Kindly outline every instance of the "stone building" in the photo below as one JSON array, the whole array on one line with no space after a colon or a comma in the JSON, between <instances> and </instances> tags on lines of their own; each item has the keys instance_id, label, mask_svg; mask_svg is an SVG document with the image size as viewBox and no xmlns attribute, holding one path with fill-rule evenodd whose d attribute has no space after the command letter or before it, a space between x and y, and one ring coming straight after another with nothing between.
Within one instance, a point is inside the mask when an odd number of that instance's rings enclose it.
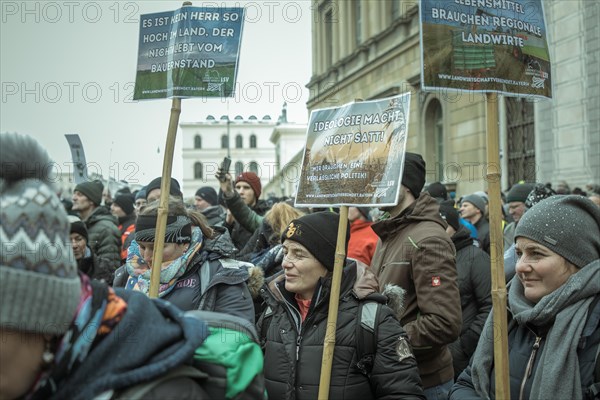
<instances>
[{"instance_id":1,"label":"stone building","mask_svg":"<svg viewBox=\"0 0 600 400\"><path fill-rule=\"evenodd\" d=\"M387 97L410 91L412 95L407 150L421 153L427 161L427 182L442 181L459 195L486 189L486 106L484 94L463 92L425 92L421 90L421 64L418 2L402 0L375 1L371 0L338 1L318 0L313 8L312 34L313 52L312 78L307 85L310 92L308 106L310 110L340 105L359 99L367 100ZM561 1L543 0L553 72L553 100L535 100L498 96L502 175L502 190L508 190L511 184L520 180L556 183L564 179L572 186L583 186L591 181L600 182L600 31L597 22L600 17L600 2L583 0Z\"/></svg>"},{"instance_id":2,"label":"stone building","mask_svg":"<svg viewBox=\"0 0 600 400\"><path fill-rule=\"evenodd\" d=\"M219 186L215 174L224 157L229 155L232 160L230 174L235 177L243 171L253 171L260 177L263 188L261 198L288 196L293 193L297 179L294 174L295 170L292 166L284 167L299 150L303 148L306 125L287 122L285 104L282 113L276 121L266 114L261 120L254 116L250 116L246 119L239 115L230 120L225 114L218 119L210 115L203 121L181 123L183 143L183 185L184 198L190 200L200 186L210 186L219 191Z\"/></svg>"},{"instance_id":3,"label":"stone building","mask_svg":"<svg viewBox=\"0 0 600 400\"><path fill-rule=\"evenodd\" d=\"M273 174L275 146L269 139L276 123L270 116L266 115L260 119L252 115L245 119L240 114L231 119L226 114L218 118L208 114L205 121L180 123L183 141L182 145L183 157L183 180L182 184L185 199L192 198L199 187L204 186L211 186L218 191L220 187L215 175L224 157L229 156L232 160L230 173L234 178L243 171L254 171L260 178L263 185L267 184Z\"/></svg>"}]
</instances>

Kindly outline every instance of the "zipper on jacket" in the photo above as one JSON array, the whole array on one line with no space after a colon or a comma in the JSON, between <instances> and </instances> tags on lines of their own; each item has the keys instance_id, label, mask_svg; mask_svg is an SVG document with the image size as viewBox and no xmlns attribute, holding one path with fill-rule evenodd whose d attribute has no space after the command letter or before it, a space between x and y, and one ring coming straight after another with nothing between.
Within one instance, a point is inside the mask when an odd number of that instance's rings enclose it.
<instances>
[{"instance_id":1,"label":"zipper on jacket","mask_svg":"<svg viewBox=\"0 0 600 400\"><path fill-rule=\"evenodd\" d=\"M300 335L297 336L296 345L296 360L294 361L298 362L299 358L299 354L302 338L302 336Z\"/></svg>"},{"instance_id":2,"label":"zipper on jacket","mask_svg":"<svg viewBox=\"0 0 600 400\"><path fill-rule=\"evenodd\" d=\"M520 389L519 399L522 400L523 398L525 386L527 379L531 376L536 355L539 348L542 337L536 335L535 343L534 343L532 351L526 367L525 374L522 381Z\"/></svg>"}]
</instances>

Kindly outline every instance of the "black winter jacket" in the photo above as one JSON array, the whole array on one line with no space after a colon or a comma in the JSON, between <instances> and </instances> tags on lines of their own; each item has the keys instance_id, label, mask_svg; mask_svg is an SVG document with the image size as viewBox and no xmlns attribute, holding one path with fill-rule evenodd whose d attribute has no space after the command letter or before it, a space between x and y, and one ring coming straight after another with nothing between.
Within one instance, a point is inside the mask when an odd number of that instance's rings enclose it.
<instances>
[{"instance_id":1,"label":"black winter jacket","mask_svg":"<svg viewBox=\"0 0 600 400\"><path fill-rule=\"evenodd\" d=\"M105 260L99 260L97 256L94 254L89 246L86 246L86 252L84 256L77 261L78 269L93 279L100 280L104 280L112 274ZM109 281L109 286L112 282Z\"/></svg>"},{"instance_id":2,"label":"black winter jacket","mask_svg":"<svg viewBox=\"0 0 600 400\"><path fill-rule=\"evenodd\" d=\"M96 279L102 279L110 284L113 280L115 271L120 265L120 259L121 234L117 226L117 220L106 207L101 206L96 208L88 218L84 221L88 231L89 238L87 242L93 253L97 256L102 267L100 269L100 275Z\"/></svg>"},{"instance_id":3,"label":"black winter jacket","mask_svg":"<svg viewBox=\"0 0 600 400\"><path fill-rule=\"evenodd\" d=\"M249 270L253 266L248 263L242 263L230 258L235 250L232 244L226 229L222 227L213 227L216 236L212 239L205 239L202 248L192 259L187 270L177 281L171 292L160 298L172 303L183 311L198 310L221 312L237 316L255 323L254 303L248 287L250 277L260 279L262 275L251 274ZM123 278L122 273L128 274L125 268L118 269L114 284L119 286L128 280Z\"/></svg>"},{"instance_id":4,"label":"black winter jacket","mask_svg":"<svg viewBox=\"0 0 600 400\"><path fill-rule=\"evenodd\" d=\"M461 225L458 231L451 237L457 251L456 259L462 314L462 328L459 338L449 346L453 359L455 380L467 366L471 357L474 352L487 317L492 308L490 258L488 254L473 244L473 240L468 229Z\"/></svg>"},{"instance_id":5,"label":"black winter jacket","mask_svg":"<svg viewBox=\"0 0 600 400\"><path fill-rule=\"evenodd\" d=\"M344 270L341 284L335 348L333 357L329 399L424 399L421 383L414 355L399 360L398 347L408 344L408 338L390 308L382 305L377 340L377 351L370 379L357 369L356 325L359 303L364 297L377 291L376 281L369 269L358 279L356 262L350 261ZM265 352L265 373L267 392L270 399L282 400L287 399L312 400L318 397L323 348L327 321L331 278L323 278L319 283L306 318L303 323L293 294L285 290L285 276L283 271L263 286L262 293L269 306L257 324Z\"/></svg>"},{"instance_id":6,"label":"black winter jacket","mask_svg":"<svg viewBox=\"0 0 600 400\"><path fill-rule=\"evenodd\" d=\"M529 399L533 378L539 365L539 359L536 355L541 354L546 344L545 338L550 327L539 327L528 325L520 325L513 319L509 307L508 312L509 375L510 393L511 399ZM580 339L577 354L579 361L579 371L584 399L598 399L588 392L589 387L594 381L594 371L596 364L595 357L599 354L600 340L600 303L592 303L589 307L585 328ZM474 388L471 373L471 365L462 372L449 394L449 400L480 399ZM495 371L493 368L490 374L490 386L489 391L491 398L495 399ZM531 357L533 361L531 373L525 373ZM537 337L539 337L539 347L536 352L532 351ZM576 372L573 371L565 371L566 380ZM523 385L523 397L520 397L521 385Z\"/></svg>"}]
</instances>

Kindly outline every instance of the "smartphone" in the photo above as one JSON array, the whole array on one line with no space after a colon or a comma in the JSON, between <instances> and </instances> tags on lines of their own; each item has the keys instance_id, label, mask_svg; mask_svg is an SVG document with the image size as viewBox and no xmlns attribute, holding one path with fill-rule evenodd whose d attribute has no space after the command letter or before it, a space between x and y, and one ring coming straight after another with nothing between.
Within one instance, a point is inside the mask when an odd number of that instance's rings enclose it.
<instances>
[{"instance_id":1,"label":"smartphone","mask_svg":"<svg viewBox=\"0 0 600 400\"><path fill-rule=\"evenodd\" d=\"M231 164L231 159L228 157L224 157L220 167L220 174L217 176L218 180L222 182L225 181L225 175L229 173L229 169Z\"/></svg>"}]
</instances>

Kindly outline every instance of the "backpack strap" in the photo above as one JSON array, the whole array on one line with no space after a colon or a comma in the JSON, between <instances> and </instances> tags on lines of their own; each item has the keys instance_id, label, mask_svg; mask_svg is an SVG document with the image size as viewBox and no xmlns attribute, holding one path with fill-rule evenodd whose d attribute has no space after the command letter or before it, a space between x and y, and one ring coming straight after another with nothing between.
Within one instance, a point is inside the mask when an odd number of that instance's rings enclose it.
<instances>
[{"instance_id":1,"label":"backpack strap","mask_svg":"<svg viewBox=\"0 0 600 400\"><path fill-rule=\"evenodd\" d=\"M133 386L125 390L113 398L116 400L142 400L154 389L165 382L180 377L188 377L197 381L208 378L207 374L192 366L186 365L181 365L164 375L150 381Z\"/></svg>"},{"instance_id":2,"label":"backpack strap","mask_svg":"<svg viewBox=\"0 0 600 400\"><path fill-rule=\"evenodd\" d=\"M359 318L356 325L357 366L361 373L367 376L370 376L374 363L375 356L377 348L377 343L378 321L381 304L376 301L362 301L359 303L358 314Z\"/></svg>"},{"instance_id":3,"label":"backpack strap","mask_svg":"<svg viewBox=\"0 0 600 400\"><path fill-rule=\"evenodd\" d=\"M198 271L200 282L200 289L198 305L196 308L198 310L203 310L207 308L206 304L209 303L208 309L210 309L212 304L214 306L214 298L216 295L214 292L212 298L210 299L205 295L209 285L211 278L211 269L210 262L207 258L201 265Z\"/></svg>"},{"instance_id":4,"label":"backpack strap","mask_svg":"<svg viewBox=\"0 0 600 400\"><path fill-rule=\"evenodd\" d=\"M259 339L261 347L264 350L265 345L268 331L274 312L271 306L268 305L263 314L261 324L259 335Z\"/></svg>"}]
</instances>

